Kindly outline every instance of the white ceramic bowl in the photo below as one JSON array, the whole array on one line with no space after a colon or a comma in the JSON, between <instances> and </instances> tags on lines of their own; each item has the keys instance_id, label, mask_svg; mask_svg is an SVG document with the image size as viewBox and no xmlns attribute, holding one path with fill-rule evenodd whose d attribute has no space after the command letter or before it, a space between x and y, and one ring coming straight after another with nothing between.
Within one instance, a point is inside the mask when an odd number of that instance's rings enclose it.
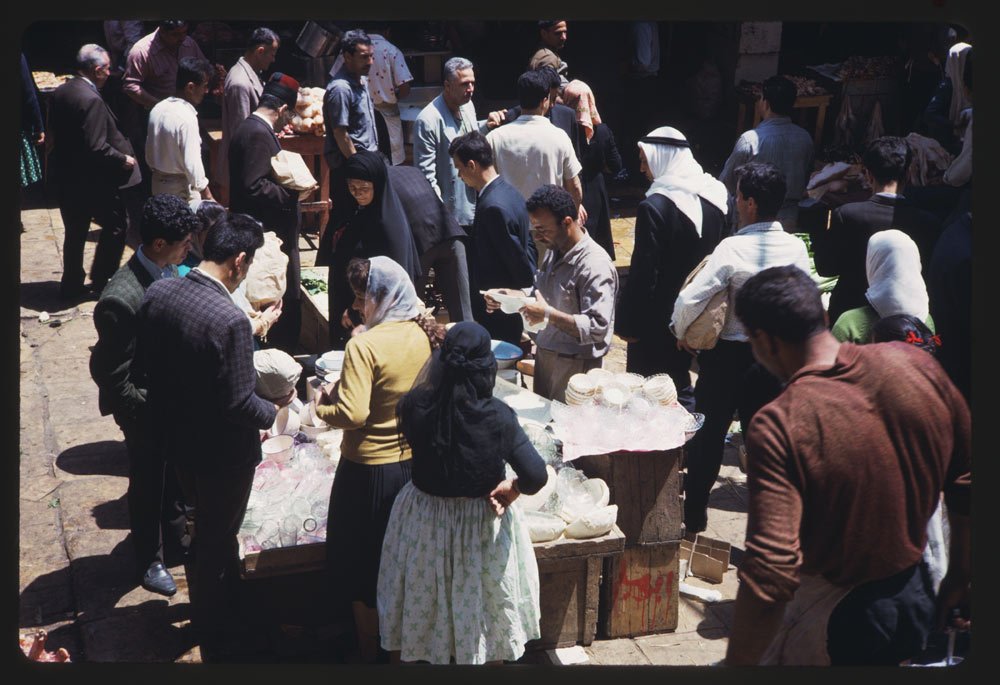
<instances>
[{"instance_id":1,"label":"white ceramic bowl","mask_svg":"<svg viewBox=\"0 0 1000 685\"><path fill-rule=\"evenodd\" d=\"M298 412L291 411L290 407L286 406L280 408L277 413L275 420L270 430L271 436L282 435L294 435L299 431L300 425L300 417Z\"/></svg>"},{"instance_id":2,"label":"white ceramic bowl","mask_svg":"<svg viewBox=\"0 0 1000 685\"><path fill-rule=\"evenodd\" d=\"M277 463L284 463L292 456L294 443L292 435L278 435L265 440L262 444L262 452L265 459L269 459Z\"/></svg>"}]
</instances>

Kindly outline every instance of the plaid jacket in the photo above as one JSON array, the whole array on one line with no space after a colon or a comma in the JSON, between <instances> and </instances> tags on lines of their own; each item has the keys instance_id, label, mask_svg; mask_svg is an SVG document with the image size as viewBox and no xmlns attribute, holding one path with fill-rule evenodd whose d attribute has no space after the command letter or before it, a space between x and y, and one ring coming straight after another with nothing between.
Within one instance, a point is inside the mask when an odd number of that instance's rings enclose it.
<instances>
[{"instance_id":1,"label":"plaid jacket","mask_svg":"<svg viewBox=\"0 0 1000 685\"><path fill-rule=\"evenodd\" d=\"M256 376L253 360L252 334L249 320L219 284L195 270L183 278L158 280L148 288L138 313L139 324L136 357L147 377L147 407L153 441L166 459L198 470L215 472L257 464L262 459L258 429L266 429L273 423L276 412L274 405L255 394Z\"/></svg>"}]
</instances>

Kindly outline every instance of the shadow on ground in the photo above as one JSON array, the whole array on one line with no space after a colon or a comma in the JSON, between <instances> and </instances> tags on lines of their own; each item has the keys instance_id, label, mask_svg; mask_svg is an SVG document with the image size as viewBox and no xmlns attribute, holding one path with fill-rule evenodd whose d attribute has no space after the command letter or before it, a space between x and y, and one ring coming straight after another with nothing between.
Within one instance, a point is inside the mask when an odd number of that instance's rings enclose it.
<instances>
[{"instance_id":1,"label":"shadow on ground","mask_svg":"<svg viewBox=\"0 0 1000 685\"><path fill-rule=\"evenodd\" d=\"M67 310L85 301L96 299L92 296L86 295L64 300L60 295L60 283L56 281L37 281L20 284L20 306L27 310L35 312L54 312Z\"/></svg>"},{"instance_id":2,"label":"shadow on ground","mask_svg":"<svg viewBox=\"0 0 1000 685\"><path fill-rule=\"evenodd\" d=\"M73 475L103 475L123 477L128 477L128 461L127 452L124 441L112 441L108 440L71 447L60 453L56 459L56 465L60 470Z\"/></svg>"}]
</instances>

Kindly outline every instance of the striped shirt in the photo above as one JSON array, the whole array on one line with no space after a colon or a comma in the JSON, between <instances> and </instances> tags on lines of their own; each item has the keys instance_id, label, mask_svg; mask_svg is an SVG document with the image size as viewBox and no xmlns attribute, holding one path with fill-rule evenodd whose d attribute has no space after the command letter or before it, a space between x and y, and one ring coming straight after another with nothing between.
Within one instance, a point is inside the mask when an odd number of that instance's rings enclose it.
<instances>
[{"instance_id":1,"label":"striped shirt","mask_svg":"<svg viewBox=\"0 0 1000 685\"><path fill-rule=\"evenodd\" d=\"M775 221L751 224L742 228L733 236L723 239L716 247L705 266L679 294L675 302L670 328L677 339L682 339L688 327L704 310L713 295L725 288L729 289L726 321L720 335L721 339L747 343L748 337L734 310L735 294L750 277L763 270L774 266L795 265L809 275L811 270L805 243L795 235L785 232L780 222Z\"/></svg>"}]
</instances>

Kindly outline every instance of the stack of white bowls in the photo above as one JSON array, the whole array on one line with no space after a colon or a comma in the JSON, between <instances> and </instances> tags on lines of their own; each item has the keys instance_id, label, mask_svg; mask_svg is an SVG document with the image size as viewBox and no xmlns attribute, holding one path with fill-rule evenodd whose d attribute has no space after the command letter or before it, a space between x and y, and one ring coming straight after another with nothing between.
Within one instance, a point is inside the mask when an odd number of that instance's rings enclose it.
<instances>
[{"instance_id":1,"label":"stack of white bowls","mask_svg":"<svg viewBox=\"0 0 1000 685\"><path fill-rule=\"evenodd\" d=\"M601 387L601 391L599 397L601 403L605 406L619 411L624 409L631 398L632 394L628 387L618 382L605 382Z\"/></svg>"},{"instance_id":2,"label":"stack of white bowls","mask_svg":"<svg viewBox=\"0 0 1000 685\"><path fill-rule=\"evenodd\" d=\"M631 393L639 391L642 387L646 379L641 375L634 373L622 372L614 375L613 382L617 383L625 387L628 392Z\"/></svg>"},{"instance_id":3,"label":"stack of white bowls","mask_svg":"<svg viewBox=\"0 0 1000 685\"><path fill-rule=\"evenodd\" d=\"M671 377L667 374L656 374L646 379L642 387L642 391L651 401L664 405L674 404L677 400L677 391L674 383Z\"/></svg>"},{"instance_id":4,"label":"stack of white bowls","mask_svg":"<svg viewBox=\"0 0 1000 685\"><path fill-rule=\"evenodd\" d=\"M590 378L594 380L598 387L598 389L606 382L612 381L615 374L612 372L606 369L598 367L590 370L585 374Z\"/></svg>"},{"instance_id":5,"label":"stack of white bowls","mask_svg":"<svg viewBox=\"0 0 1000 685\"><path fill-rule=\"evenodd\" d=\"M591 404L594 400L597 393L597 385L593 379L582 373L578 373L570 377L566 390L566 405L577 406Z\"/></svg>"}]
</instances>

